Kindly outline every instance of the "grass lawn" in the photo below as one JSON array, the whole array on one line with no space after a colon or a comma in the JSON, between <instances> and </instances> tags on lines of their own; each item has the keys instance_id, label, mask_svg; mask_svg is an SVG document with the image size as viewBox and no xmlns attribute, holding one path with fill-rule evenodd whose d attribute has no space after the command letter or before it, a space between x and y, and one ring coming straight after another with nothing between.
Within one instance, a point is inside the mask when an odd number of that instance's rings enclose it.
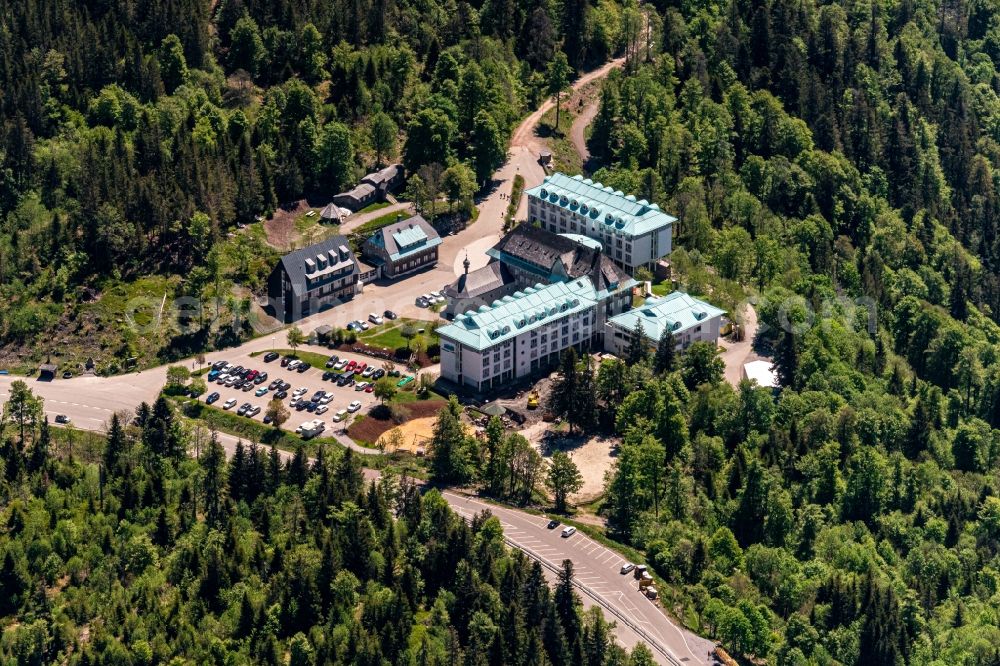
<instances>
[{"instance_id":1,"label":"grass lawn","mask_svg":"<svg viewBox=\"0 0 1000 666\"><path fill-rule=\"evenodd\" d=\"M651 285L651 290L655 296L664 296L672 292L672 286L670 282L664 281L665 282L655 283Z\"/></svg>"},{"instance_id":2,"label":"grass lawn","mask_svg":"<svg viewBox=\"0 0 1000 666\"><path fill-rule=\"evenodd\" d=\"M553 167L557 170L569 173L583 173L583 163L570 137L571 127L577 115L575 109L565 108L566 99L564 105L560 110L559 126L557 132L555 125L556 112L554 107L544 115L540 122L539 131L544 141L551 151L553 159Z\"/></svg>"},{"instance_id":3,"label":"grass lawn","mask_svg":"<svg viewBox=\"0 0 1000 666\"><path fill-rule=\"evenodd\" d=\"M289 349L275 349L273 350L283 356L289 355L302 361L309 363L309 365L315 368L325 368L325 365L328 360L330 355L326 355L319 353L309 351L299 350L294 352ZM250 353L250 357L256 357L268 353L268 350ZM273 363L278 364L277 360Z\"/></svg>"},{"instance_id":4,"label":"grass lawn","mask_svg":"<svg viewBox=\"0 0 1000 666\"><path fill-rule=\"evenodd\" d=\"M376 211L382 209L391 205L388 201L381 201L370 204L352 214L357 215Z\"/></svg>"},{"instance_id":5,"label":"grass lawn","mask_svg":"<svg viewBox=\"0 0 1000 666\"><path fill-rule=\"evenodd\" d=\"M337 233L338 225L329 225L321 223L321 220L318 209L312 209L295 218L295 228L297 233L297 237L293 243L296 247L302 247L319 242ZM314 216L308 216L308 212L314 212Z\"/></svg>"},{"instance_id":6,"label":"grass lawn","mask_svg":"<svg viewBox=\"0 0 1000 666\"><path fill-rule=\"evenodd\" d=\"M358 337L359 341L363 342L371 346L381 347L394 350L398 348L407 346L407 341L402 335L402 330L407 323L418 330L422 328L426 331L422 336L427 347L439 343L439 338L435 330L431 329L430 323L425 321L406 318L402 318L361 333ZM415 343L416 337L410 341L411 348Z\"/></svg>"}]
</instances>

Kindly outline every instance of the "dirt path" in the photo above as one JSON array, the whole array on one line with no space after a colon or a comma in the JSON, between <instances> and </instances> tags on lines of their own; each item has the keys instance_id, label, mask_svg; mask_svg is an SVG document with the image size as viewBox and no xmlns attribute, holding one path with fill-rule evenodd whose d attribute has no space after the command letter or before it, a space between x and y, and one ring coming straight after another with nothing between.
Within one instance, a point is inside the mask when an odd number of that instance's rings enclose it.
<instances>
[{"instance_id":1,"label":"dirt path","mask_svg":"<svg viewBox=\"0 0 1000 666\"><path fill-rule=\"evenodd\" d=\"M590 154L586 144L585 132L587 127L592 123L599 109L600 103L599 99L595 99L586 106L575 119L570 130L570 138L585 167L590 157Z\"/></svg>"},{"instance_id":2,"label":"dirt path","mask_svg":"<svg viewBox=\"0 0 1000 666\"><path fill-rule=\"evenodd\" d=\"M725 380L735 387L741 382L743 365L752 360L759 358L753 350L753 342L756 336L758 328L758 321L757 314L752 305L746 304L744 331L744 339L739 342L731 342L720 338L719 346L725 348L721 356L725 363Z\"/></svg>"}]
</instances>

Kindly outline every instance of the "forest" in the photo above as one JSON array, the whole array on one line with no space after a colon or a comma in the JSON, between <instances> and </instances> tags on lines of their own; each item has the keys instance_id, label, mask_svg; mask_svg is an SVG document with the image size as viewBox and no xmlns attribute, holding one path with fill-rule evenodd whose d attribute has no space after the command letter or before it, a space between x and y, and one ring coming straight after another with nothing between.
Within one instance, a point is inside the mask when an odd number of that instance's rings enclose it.
<instances>
[{"instance_id":1,"label":"forest","mask_svg":"<svg viewBox=\"0 0 1000 666\"><path fill-rule=\"evenodd\" d=\"M166 399L141 405L131 417L112 416L101 452L89 459L55 443L39 399L20 381L4 409L0 480L0 616L5 619L0 642L0 662L23 664L272 664L276 666L409 664L647 666L655 663L645 645L628 653L614 643L612 628L597 610L584 611L574 589L572 562L565 560L551 587L539 564L506 547L498 519L482 513L470 525L454 514L437 491L424 492L411 481L388 475L368 481L352 452L320 450L311 462L300 450L283 462L277 450L239 444L230 461L215 436L199 448Z\"/></svg>"},{"instance_id":2,"label":"forest","mask_svg":"<svg viewBox=\"0 0 1000 666\"><path fill-rule=\"evenodd\" d=\"M159 361L227 343L217 329L235 320L237 337L246 333L237 317L260 292L276 255L260 233L236 232L285 204L315 193L325 203L378 164L400 159L412 174L428 164L449 168L467 201L504 158L513 123L546 96L549 69L555 61L561 73L601 63L621 47L622 7L613 0L572 0L556 5L543 0L492 0L468 2L253 0L130 2L123 0L0 0L0 342L8 359L18 352L39 355L38 341L57 337L94 355L121 360L146 353L151 342L165 350ZM190 338L144 340L122 321L121 308L98 306L120 292L192 297L213 304Z\"/></svg>"}]
</instances>

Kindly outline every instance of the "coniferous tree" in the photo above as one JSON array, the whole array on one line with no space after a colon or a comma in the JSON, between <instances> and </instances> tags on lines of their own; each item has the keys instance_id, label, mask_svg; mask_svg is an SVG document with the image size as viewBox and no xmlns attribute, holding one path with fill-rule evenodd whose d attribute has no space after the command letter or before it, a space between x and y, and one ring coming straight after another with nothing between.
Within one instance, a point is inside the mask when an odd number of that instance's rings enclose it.
<instances>
[{"instance_id":1,"label":"coniferous tree","mask_svg":"<svg viewBox=\"0 0 1000 666\"><path fill-rule=\"evenodd\" d=\"M655 373L662 374L671 372L675 369L676 343L672 331L669 327L665 327L658 342L656 351L653 362L653 369Z\"/></svg>"}]
</instances>

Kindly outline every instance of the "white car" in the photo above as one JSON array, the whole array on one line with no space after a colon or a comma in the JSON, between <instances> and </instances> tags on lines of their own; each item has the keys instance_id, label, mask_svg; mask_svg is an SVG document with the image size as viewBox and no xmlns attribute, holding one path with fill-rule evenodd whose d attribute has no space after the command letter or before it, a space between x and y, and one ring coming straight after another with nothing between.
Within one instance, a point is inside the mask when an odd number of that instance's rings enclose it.
<instances>
[{"instance_id":1,"label":"white car","mask_svg":"<svg viewBox=\"0 0 1000 666\"><path fill-rule=\"evenodd\" d=\"M435 302L443 302L445 299L442 293L440 292L434 291L436 292L431 292L430 295L431 296L435 299Z\"/></svg>"},{"instance_id":2,"label":"white car","mask_svg":"<svg viewBox=\"0 0 1000 666\"><path fill-rule=\"evenodd\" d=\"M289 371L294 370L300 366L302 362L297 359L294 359L289 362L287 366L286 366Z\"/></svg>"},{"instance_id":3,"label":"white car","mask_svg":"<svg viewBox=\"0 0 1000 666\"><path fill-rule=\"evenodd\" d=\"M429 302L424 295L417 297L415 302L416 306L421 308L428 307Z\"/></svg>"},{"instance_id":4,"label":"white car","mask_svg":"<svg viewBox=\"0 0 1000 666\"><path fill-rule=\"evenodd\" d=\"M234 398L232 398L228 400L223 404L223 410L228 410L232 408L237 405L237 400Z\"/></svg>"},{"instance_id":5,"label":"white car","mask_svg":"<svg viewBox=\"0 0 1000 666\"><path fill-rule=\"evenodd\" d=\"M349 362L347 358L341 360L334 365L333 369L337 371L343 371L347 366Z\"/></svg>"},{"instance_id":6,"label":"white car","mask_svg":"<svg viewBox=\"0 0 1000 666\"><path fill-rule=\"evenodd\" d=\"M318 401L321 406L329 405L333 398L333 393L328 392Z\"/></svg>"},{"instance_id":7,"label":"white car","mask_svg":"<svg viewBox=\"0 0 1000 666\"><path fill-rule=\"evenodd\" d=\"M292 397L297 397L301 396L306 393L308 389L304 387L301 387L296 389L291 393Z\"/></svg>"},{"instance_id":8,"label":"white car","mask_svg":"<svg viewBox=\"0 0 1000 666\"><path fill-rule=\"evenodd\" d=\"M348 416L348 412L345 410L339 410L334 414L333 419L332 417L333 422L340 422L344 420Z\"/></svg>"},{"instance_id":9,"label":"white car","mask_svg":"<svg viewBox=\"0 0 1000 666\"><path fill-rule=\"evenodd\" d=\"M571 537L576 531L576 527L568 526L563 529L561 533L561 537L566 538Z\"/></svg>"},{"instance_id":10,"label":"white car","mask_svg":"<svg viewBox=\"0 0 1000 666\"><path fill-rule=\"evenodd\" d=\"M324 404L322 404L316 408L314 413L317 415L321 415L325 413L329 410L328 406Z\"/></svg>"},{"instance_id":11,"label":"white car","mask_svg":"<svg viewBox=\"0 0 1000 666\"><path fill-rule=\"evenodd\" d=\"M379 325L383 323L383 318L375 313L370 313L368 317L369 322L375 325Z\"/></svg>"},{"instance_id":12,"label":"white car","mask_svg":"<svg viewBox=\"0 0 1000 666\"><path fill-rule=\"evenodd\" d=\"M362 405L360 401L352 401L348 407L348 411L352 413L356 412L361 409Z\"/></svg>"}]
</instances>

